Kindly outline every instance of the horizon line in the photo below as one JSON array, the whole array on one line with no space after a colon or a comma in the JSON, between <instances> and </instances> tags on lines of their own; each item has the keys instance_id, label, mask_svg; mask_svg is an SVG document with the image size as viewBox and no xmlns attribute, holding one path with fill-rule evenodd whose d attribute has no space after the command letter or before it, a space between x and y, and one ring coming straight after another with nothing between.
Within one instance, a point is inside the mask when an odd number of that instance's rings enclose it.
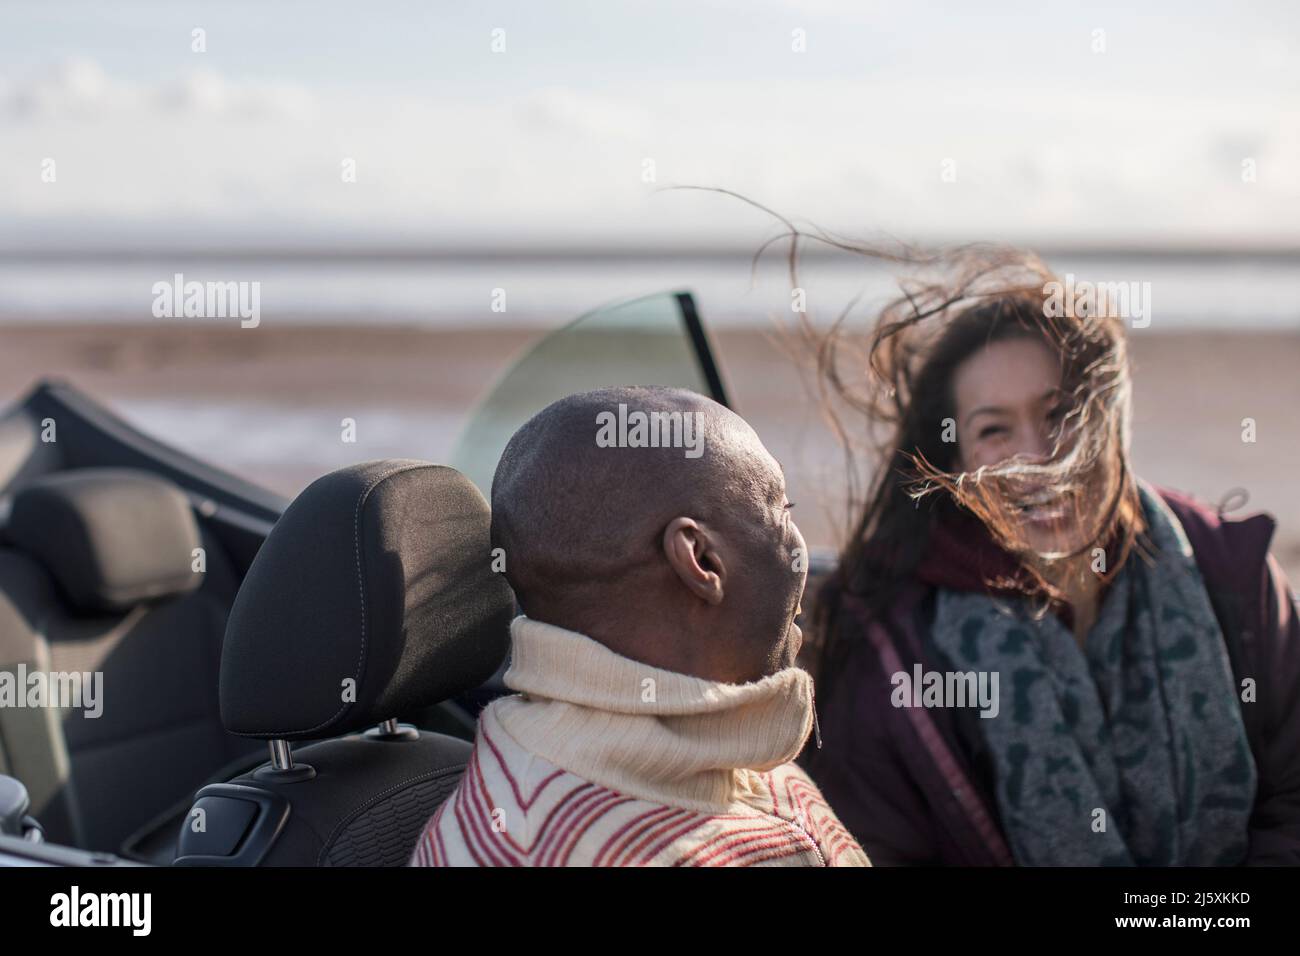
<instances>
[{"instance_id":1,"label":"horizon line","mask_svg":"<svg viewBox=\"0 0 1300 956\"><path fill-rule=\"evenodd\" d=\"M728 262L753 259L759 247L730 244L617 246L577 244L539 245L490 245L458 246L407 244L381 244L333 245L283 244L248 246L64 246L0 248L0 263L41 263L197 261L267 260L284 262L343 261L398 263L512 261L540 263L586 261L621 262L641 260L663 262L686 260ZM968 246L1010 246L1030 250L1045 258L1120 258L1170 260L1207 260L1300 261L1300 245L1183 243L1179 244L1147 243L1017 243L956 241L944 243L916 243L911 246L920 251ZM801 243L801 260L824 260L853 254L814 242ZM786 247L782 242L765 247L763 257L783 258ZM896 250L906 245L887 240L874 245Z\"/></svg>"}]
</instances>

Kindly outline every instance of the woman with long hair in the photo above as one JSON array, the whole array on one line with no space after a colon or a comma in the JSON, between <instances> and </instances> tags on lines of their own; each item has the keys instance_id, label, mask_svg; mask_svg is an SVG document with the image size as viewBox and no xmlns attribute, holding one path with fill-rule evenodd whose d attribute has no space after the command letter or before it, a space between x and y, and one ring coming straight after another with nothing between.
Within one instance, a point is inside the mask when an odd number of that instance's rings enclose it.
<instances>
[{"instance_id":1,"label":"woman with long hair","mask_svg":"<svg viewBox=\"0 0 1300 956\"><path fill-rule=\"evenodd\" d=\"M822 385L842 436L861 433L846 416L859 413L880 438L874 476L836 570L816 596L818 704L823 747L809 754L807 768L875 864L1204 865L1300 862L1300 623L1294 598L1268 548L1274 524L1265 514L1238 520L1138 479L1129 465L1130 382L1123 317L1102 297L1064 302L1056 276L1034 255L1000 247L968 247L939 255L882 252L830 240L834 245L903 264L920 276L880 313L860 352L844 318L813 336Z\"/></svg>"}]
</instances>

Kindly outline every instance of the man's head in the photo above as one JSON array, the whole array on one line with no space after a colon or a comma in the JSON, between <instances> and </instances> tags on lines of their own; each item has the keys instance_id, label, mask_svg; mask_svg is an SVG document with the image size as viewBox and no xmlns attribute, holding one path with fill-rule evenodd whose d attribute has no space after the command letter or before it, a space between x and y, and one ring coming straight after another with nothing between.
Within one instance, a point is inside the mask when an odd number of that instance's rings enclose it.
<instances>
[{"instance_id":1,"label":"man's head","mask_svg":"<svg viewBox=\"0 0 1300 956\"><path fill-rule=\"evenodd\" d=\"M509 442L497 467L492 488L492 545L505 551L506 574L526 614L535 619L584 633L623 655L657 667L736 684L755 680L793 664L802 637L794 623L806 576L806 545L790 515L782 470L746 422L727 408L689 391L657 387L623 387L577 394L553 403L524 424Z\"/></svg>"}]
</instances>

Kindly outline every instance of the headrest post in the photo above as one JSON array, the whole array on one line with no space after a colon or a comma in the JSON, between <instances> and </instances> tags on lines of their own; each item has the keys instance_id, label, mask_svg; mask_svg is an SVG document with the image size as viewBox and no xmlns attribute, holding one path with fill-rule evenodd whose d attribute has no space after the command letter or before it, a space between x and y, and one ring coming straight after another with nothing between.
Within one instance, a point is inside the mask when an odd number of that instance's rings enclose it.
<instances>
[{"instance_id":1,"label":"headrest post","mask_svg":"<svg viewBox=\"0 0 1300 956\"><path fill-rule=\"evenodd\" d=\"M288 739L276 738L268 741L271 759L270 766L262 766L254 772L254 777L260 780L282 784L295 783L314 779L316 775L314 768L308 764L294 762Z\"/></svg>"},{"instance_id":2,"label":"headrest post","mask_svg":"<svg viewBox=\"0 0 1300 956\"><path fill-rule=\"evenodd\" d=\"M268 742L269 746L272 766L276 771L283 771L292 770L294 765L292 754L288 741L283 739L273 739Z\"/></svg>"}]
</instances>

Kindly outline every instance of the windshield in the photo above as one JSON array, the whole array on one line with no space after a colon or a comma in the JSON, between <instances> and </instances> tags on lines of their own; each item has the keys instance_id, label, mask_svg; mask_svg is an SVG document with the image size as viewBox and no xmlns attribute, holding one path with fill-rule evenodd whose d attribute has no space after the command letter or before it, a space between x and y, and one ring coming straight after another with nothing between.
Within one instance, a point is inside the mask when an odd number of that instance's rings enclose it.
<instances>
[{"instance_id":1,"label":"windshield","mask_svg":"<svg viewBox=\"0 0 1300 956\"><path fill-rule=\"evenodd\" d=\"M518 427L549 403L572 393L614 385L663 385L690 389L725 403L726 397L689 292L657 294L596 309L541 340L508 369L473 413L458 440L451 463L471 478L489 499L492 475L505 445Z\"/></svg>"}]
</instances>

